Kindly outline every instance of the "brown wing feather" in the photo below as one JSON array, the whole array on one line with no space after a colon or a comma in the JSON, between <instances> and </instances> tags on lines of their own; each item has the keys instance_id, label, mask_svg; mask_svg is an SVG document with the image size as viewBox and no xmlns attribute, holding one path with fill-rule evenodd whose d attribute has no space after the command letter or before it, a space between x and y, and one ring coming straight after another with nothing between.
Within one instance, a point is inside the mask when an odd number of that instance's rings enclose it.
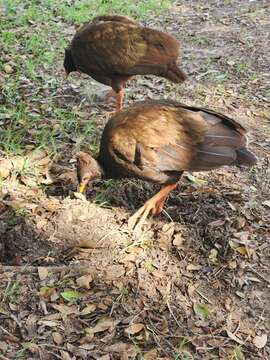
<instances>
[{"instance_id":1,"label":"brown wing feather","mask_svg":"<svg viewBox=\"0 0 270 360\"><path fill-rule=\"evenodd\" d=\"M136 176L145 179L162 183L176 181L181 172L185 170L197 171L214 169L223 165L239 164L240 155L246 159L245 163L250 165L254 163L254 156L247 155L246 144L246 137L242 134L244 130L239 124L227 117L214 112L181 105L172 101L146 101L137 104L110 119L105 128L102 138L99 159L109 171L111 176Z\"/></svg>"},{"instance_id":2,"label":"brown wing feather","mask_svg":"<svg viewBox=\"0 0 270 360\"><path fill-rule=\"evenodd\" d=\"M92 23L106 22L111 21L124 23L128 24L132 24L136 25L139 24L132 19L128 17L119 15L101 15L103 16L98 16L94 18L93 17Z\"/></svg>"},{"instance_id":3,"label":"brown wing feather","mask_svg":"<svg viewBox=\"0 0 270 360\"><path fill-rule=\"evenodd\" d=\"M185 76L181 70L177 67L176 62L179 52L179 44L176 39L169 35L158 31L142 27L131 21L108 21L107 17L98 17L95 22L83 26L75 35L71 45L71 51L73 60L78 70L88 74L99 81L112 86L116 82L115 87L118 86L117 82L121 82L127 80L130 76L138 74L150 74L162 76L177 82L185 80Z\"/></svg>"}]
</instances>

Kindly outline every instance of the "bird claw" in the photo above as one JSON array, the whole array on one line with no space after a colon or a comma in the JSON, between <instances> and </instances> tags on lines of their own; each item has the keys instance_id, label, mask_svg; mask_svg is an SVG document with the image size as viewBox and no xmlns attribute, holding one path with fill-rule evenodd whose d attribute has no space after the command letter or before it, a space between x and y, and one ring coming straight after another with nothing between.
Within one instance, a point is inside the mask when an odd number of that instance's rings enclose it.
<instances>
[{"instance_id":1,"label":"bird claw","mask_svg":"<svg viewBox=\"0 0 270 360\"><path fill-rule=\"evenodd\" d=\"M134 214L129 218L128 223L128 227L132 230L138 232L140 232L143 224L147 217L148 217L150 210L147 209L146 206L143 206Z\"/></svg>"},{"instance_id":2,"label":"bird claw","mask_svg":"<svg viewBox=\"0 0 270 360\"><path fill-rule=\"evenodd\" d=\"M143 206L139 209L130 217L128 221L128 225L130 229L136 232L140 232L143 225L145 221L150 214L155 216L155 215L159 214L162 210L164 203L163 199L159 201L155 202L151 199L150 200L146 202L144 206Z\"/></svg>"}]
</instances>

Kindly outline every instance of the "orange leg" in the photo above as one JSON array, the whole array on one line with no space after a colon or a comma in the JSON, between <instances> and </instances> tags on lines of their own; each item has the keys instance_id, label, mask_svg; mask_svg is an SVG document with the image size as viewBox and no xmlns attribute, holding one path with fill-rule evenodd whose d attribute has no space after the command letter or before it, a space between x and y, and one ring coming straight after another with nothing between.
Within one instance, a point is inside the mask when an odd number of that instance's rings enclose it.
<instances>
[{"instance_id":1,"label":"orange leg","mask_svg":"<svg viewBox=\"0 0 270 360\"><path fill-rule=\"evenodd\" d=\"M158 215L162 210L166 200L169 194L172 190L176 188L177 184L178 183L174 183L174 184L165 185L160 191L151 198L148 200L146 202L135 214L130 217L128 224L131 229L140 229L144 221L145 221L149 214L156 215Z\"/></svg>"},{"instance_id":2,"label":"orange leg","mask_svg":"<svg viewBox=\"0 0 270 360\"><path fill-rule=\"evenodd\" d=\"M117 93L116 98L116 107L115 111L117 112L121 110L122 108L124 94L124 90L122 89Z\"/></svg>"},{"instance_id":3,"label":"orange leg","mask_svg":"<svg viewBox=\"0 0 270 360\"><path fill-rule=\"evenodd\" d=\"M115 112L117 112L121 110L122 108L123 99L124 95L124 91L122 88L119 92L115 92L112 88L106 95L106 100L109 101L112 97L116 99L116 103ZM113 115L113 112L109 114L112 115Z\"/></svg>"}]
</instances>

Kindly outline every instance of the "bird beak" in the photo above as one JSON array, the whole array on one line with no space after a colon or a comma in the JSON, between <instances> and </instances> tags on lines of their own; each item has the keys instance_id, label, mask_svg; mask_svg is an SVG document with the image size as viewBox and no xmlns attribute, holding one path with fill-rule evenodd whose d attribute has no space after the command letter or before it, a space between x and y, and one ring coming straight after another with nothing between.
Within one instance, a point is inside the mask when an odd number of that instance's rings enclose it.
<instances>
[{"instance_id":1,"label":"bird beak","mask_svg":"<svg viewBox=\"0 0 270 360\"><path fill-rule=\"evenodd\" d=\"M86 185L87 184L81 183L79 186L79 192L82 193L84 192Z\"/></svg>"},{"instance_id":2,"label":"bird beak","mask_svg":"<svg viewBox=\"0 0 270 360\"><path fill-rule=\"evenodd\" d=\"M64 78L66 79L64 80L67 80L69 76L69 74L66 70L65 74Z\"/></svg>"}]
</instances>

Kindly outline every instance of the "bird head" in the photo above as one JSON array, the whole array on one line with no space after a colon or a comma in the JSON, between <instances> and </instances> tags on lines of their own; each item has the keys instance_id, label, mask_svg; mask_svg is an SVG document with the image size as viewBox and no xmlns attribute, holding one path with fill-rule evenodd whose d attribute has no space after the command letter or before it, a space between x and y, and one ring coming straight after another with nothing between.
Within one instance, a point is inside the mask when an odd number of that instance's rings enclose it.
<instances>
[{"instance_id":1,"label":"bird head","mask_svg":"<svg viewBox=\"0 0 270 360\"><path fill-rule=\"evenodd\" d=\"M84 192L85 188L89 182L102 177L103 173L101 166L99 164L96 159L94 159L90 154L80 151L82 152L77 153L76 157L77 161L77 175L79 183L79 187L78 190L81 194L82 193Z\"/></svg>"}]
</instances>

